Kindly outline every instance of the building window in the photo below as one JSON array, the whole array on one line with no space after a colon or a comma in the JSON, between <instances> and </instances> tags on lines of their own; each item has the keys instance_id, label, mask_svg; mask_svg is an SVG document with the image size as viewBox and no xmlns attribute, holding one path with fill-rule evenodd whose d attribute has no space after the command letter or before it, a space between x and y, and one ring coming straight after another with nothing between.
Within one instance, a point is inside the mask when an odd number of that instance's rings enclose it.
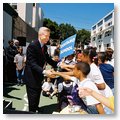
<instances>
[{"instance_id":1,"label":"building window","mask_svg":"<svg viewBox=\"0 0 120 120\"><path fill-rule=\"evenodd\" d=\"M112 21L107 23L106 22L105 27L110 27L112 25Z\"/></svg>"},{"instance_id":2,"label":"building window","mask_svg":"<svg viewBox=\"0 0 120 120\"><path fill-rule=\"evenodd\" d=\"M33 3L33 8L35 5L35 3Z\"/></svg>"},{"instance_id":3,"label":"building window","mask_svg":"<svg viewBox=\"0 0 120 120\"><path fill-rule=\"evenodd\" d=\"M99 35L98 35L97 39L102 39L102 34L101 34Z\"/></svg>"},{"instance_id":4,"label":"building window","mask_svg":"<svg viewBox=\"0 0 120 120\"><path fill-rule=\"evenodd\" d=\"M107 44L107 48L110 47L110 44Z\"/></svg>"},{"instance_id":5,"label":"building window","mask_svg":"<svg viewBox=\"0 0 120 120\"><path fill-rule=\"evenodd\" d=\"M113 33L111 32L113 31L109 30L105 32L105 37L109 36Z\"/></svg>"},{"instance_id":6,"label":"building window","mask_svg":"<svg viewBox=\"0 0 120 120\"><path fill-rule=\"evenodd\" d=\"M96 39L96 37L93 37L92 41L95 41Z\"/></svg>"},{"instance_id":7,"label":"building window","mask_svg":"<svg viewBox=\"0 0 120 120\"><path fill-rule=\"evenodd\" d=\"M104 19L105 21L106 22L112 18L112 13L109 15Z\"/></svg>"},{"instance_id":8,"label":"building window","mask_svg":"<svg viewBox=\"0 0 120 120\"><path fill-rule=\"evenodd\" d=\"M108 23L108 26L111 26L112 25L112 21Z\"/></svg>"},{"instance_id":9,"label":"building window","mask_svg":"<svg viewBox=\"0 0 120 120\"><path fill-rule=\"evenodd\" d=\"M99 31L102 31L102 27L101 28L100 26Z\"/></svg>"},{"instance_id":10,"label":"building window","mask_svg":"<svg viewBox=\"0 0 120 120\"><path fill-rule=\"evenodd\" d=\"M103 23L103 21L101 21L98 23L98 27L102 25Z\"/></svg>"},{"instance_id":11,"label":"building window","mask_svg":"<svg viewBox=\"0 0 120 120\"><path fill-rule=\"evenodd\" d=\"M99 52L101 48L101 45L99 45Z\"/></svg>"},{"instance_id":12,"label":"building window","mask_svg":"<svg viewBox=\"0 0 120 120\"><path fill-rule=\"evenodd\" d=\"M96 34L96 31L93 31L94 34Z\"/></svg>"},{"instance_id":13,"label":"building window","mask_svg":"<svg viewBox=\"0 0 120 120\"><path fill-rule=\"evenodd\" d=\"M92 27L92 30L95 30L96 29L96 25Z\"/></svg>"}]
</instances>

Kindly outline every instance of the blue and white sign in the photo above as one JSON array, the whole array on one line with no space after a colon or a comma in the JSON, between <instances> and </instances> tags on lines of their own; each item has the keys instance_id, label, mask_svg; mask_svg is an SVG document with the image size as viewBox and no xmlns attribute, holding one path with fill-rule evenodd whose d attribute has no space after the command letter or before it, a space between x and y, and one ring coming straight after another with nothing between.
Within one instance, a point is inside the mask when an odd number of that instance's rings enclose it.
<instances>
[{"instance_id":1,"label":"blue and white sign","mask_svg":"<svg viewBox=\"0 0 120 120\"><path fill-rule=\"evenodd\" d=\"M76 34L66 39L61 43L60 50L60 59L62 59L62 58L74 53L74 47L76 36Z\"/></svg>"}]
</instances>

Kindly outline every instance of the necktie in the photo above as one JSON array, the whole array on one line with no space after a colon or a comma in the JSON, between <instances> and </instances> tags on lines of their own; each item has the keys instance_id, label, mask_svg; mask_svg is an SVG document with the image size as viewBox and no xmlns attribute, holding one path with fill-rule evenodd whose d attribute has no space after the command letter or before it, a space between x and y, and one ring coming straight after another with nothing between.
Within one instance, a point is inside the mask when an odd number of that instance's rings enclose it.
<instances>
[{"instance_id":1,"label":"necktie","mask_svg":"<svg viewBox=\"0 0 120 120\"><path fill-rule=\"evenodd\" d=\"M44 45L42 48L42 52L44 55Z\"/></svg>"},{"instance_id":2,"label":"necktie","mask_svg":"<svg viewBox=\"0 0 120 120\"><path fill-rule=\"evenodd\" d=\"M43 45L42 49L42 53L45 59L44 47ZM46 59L44 62L43 69L47 68L46 67Z\"/></svg>"}]
</instances>

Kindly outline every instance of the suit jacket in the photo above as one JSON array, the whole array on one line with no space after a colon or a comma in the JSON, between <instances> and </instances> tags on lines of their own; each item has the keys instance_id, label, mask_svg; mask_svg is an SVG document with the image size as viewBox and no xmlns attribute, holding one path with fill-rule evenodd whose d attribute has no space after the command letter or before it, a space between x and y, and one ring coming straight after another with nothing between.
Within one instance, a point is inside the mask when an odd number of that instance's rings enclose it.
<instances>
[{"instance_id":1,"label":"suit jacket","mask_svg":"<svg viewBox=\"0 0 120 120\"><path fill-rule=\"evenodd\" d=\"M49 56L48 52L47 51L47 47L48 46L44 45L44 52L43 54L42 49L39 41L37 40L36 40L28 46L27 50L27 54L26 57L27 55L26 59L27 58L25 70L24 79L26 83L26 85L32 88L38 88L38 89L40 88L41 90L41 84L44 78L43 74L42 73L44 69L43 68L46 62L47 63L51 65L51 66L55 67L57 66L57 62L53 61Z\"/></svg>"}]
</instances>

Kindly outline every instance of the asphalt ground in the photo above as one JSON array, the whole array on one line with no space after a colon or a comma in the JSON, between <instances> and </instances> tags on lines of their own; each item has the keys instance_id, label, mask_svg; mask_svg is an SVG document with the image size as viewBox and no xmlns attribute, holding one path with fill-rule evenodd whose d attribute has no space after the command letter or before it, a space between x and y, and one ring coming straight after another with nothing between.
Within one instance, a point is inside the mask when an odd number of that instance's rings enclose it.
<instances>
[{"instance_id":1,"label":"asphalt ground","mask_svg":"<svg viewBox=\"0 0 120 120\"><path fill-rule=\"evenodd\" d=\"M3 99L6 101L11 101L12 103L12 109L13 107L15 111L28 111L28 102L27 98L26 89L25 85L21 86L17 86L16 84L10 83L4 83L3 88ZM41 110L37 113L40 114L51 114L54 112L52 111L57 111L57 97L55 96L53 96L53 99L48 98L50 97L45 97L41 94L39 105L40 109ZM14 112L13 113L14 115Z\"/></svg>"}]
</instances>

